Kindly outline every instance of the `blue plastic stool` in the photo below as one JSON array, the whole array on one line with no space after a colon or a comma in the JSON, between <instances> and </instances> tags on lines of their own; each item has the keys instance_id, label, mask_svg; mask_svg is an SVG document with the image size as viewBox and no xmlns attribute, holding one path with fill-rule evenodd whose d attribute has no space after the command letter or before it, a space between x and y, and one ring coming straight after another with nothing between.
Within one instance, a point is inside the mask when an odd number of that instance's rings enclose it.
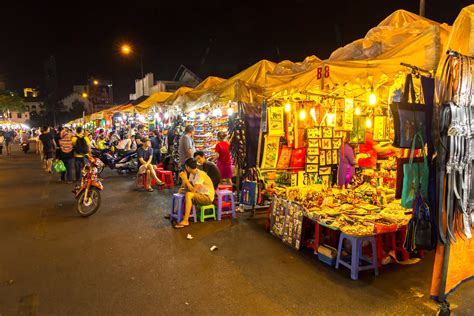
<instances>
[{"instance_id":1,"label":"blue plastic stool","mask_svg":"<svg viewBox=\"0 0 474 316\"><path fill-rule=\"evenodd\" d=\"M174 193L172 199L172 203L170 213L170 221L173 221L175 218L178 223L183 219L183 217L185 209L185 195L180 193ZM197 219L196 210L193 204L193 206L189 217L194 219L194 222L197 222ZM175 212L175 207L177 204L177 209Z\"/></svg>"},{"instance_id":2,"label":"blue plastic stool","mask_svg":"<svg viewBox=\"0 0 474 316\"><path fill-rule=\"evenodd\" d=\"M216 191L217 199L217 220L220 221L222 217L222 215L230 215L233 217L231 218L236 218L235 206L233 192L228 190L218 190L220 191ZM227 197L228 197L231 203L231 209L229 210L223 210L222 204L223 200Z\"/></svg>"},{"instance_id":3,"label":"blue plastic stool","mask_svg":"<svg viewBox=\"0 0 474 316\"><path fill-rule=\"evenodd\" d=\"M378 274L377 251L376 244L376 240L374 236L363 236L359 237L355 236L351 236L344 233L341 233L340 237L336 263L336 269L339 269L340 264L346 267L351 270L351 279L357 280L359 271L374 269L376 277ZM343 243L345 239L350 240L352 247L352 253L350 257L342 257ZM362 244L366 241L371 242L372 252L372 259L363 256L362 251ZM361 265L361 261L368 263L367 265Z\"/></svg>"}]
</instances>

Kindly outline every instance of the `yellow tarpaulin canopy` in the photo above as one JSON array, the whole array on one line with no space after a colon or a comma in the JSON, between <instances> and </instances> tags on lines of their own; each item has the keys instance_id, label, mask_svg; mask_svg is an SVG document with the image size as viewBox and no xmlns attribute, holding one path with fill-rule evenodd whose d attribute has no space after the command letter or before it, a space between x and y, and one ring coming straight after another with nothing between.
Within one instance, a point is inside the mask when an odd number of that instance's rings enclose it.
<instances>
[{"instance_id":1,"label":"yellow tarpaulin canopy","mask_svg":"<svg viewBox=\"0 0 474 316\"><path fill-rule=\"evenodd\" d=\"M242 102L249 103L255 102L260 104L263 99L263 95L267 74L272 72L274 69L276 64L267 60L261 60L255 64L226 80L214 86L209 88L196 101L187 103L185 110L187 111L199 108L207 104L216 103L222 103L242 101Z\"/></svg>"},{"instance_id":2,"label":"yellow tarpaulin canopy","mask_svg":"<svg viewBox=\"0 0 474 316\"><path fill-rule=\"evenodd\" d=\"M174 103L175 101L184 94L193 90L193 88L182 86L184 87L181 87L174 92L166 99L164 103L167 105L175 104Z\"/></svg>"},{"instance_id":3,"label":"yellow tarpaulin canopy","mask_svg":"<svg viewBox=\"0 0 474 316\"><path fill-rule=\"evenodd\" d=\"M153 106L164 102L174 93L168 92L156 92L147 98L147 99L140 103L135 106L135 108L138 112L142 113L147 111Z\"/></svg>"},{"instance_id":4,"label":"yellow tarpaulin canopy","mask_svg":"<svg viewBox=\"0 0 474 316\"><path fill-rule=\"evenodd\" d=\"M334 51L329 59L319 63L315 62L313 67L300 73L296 72L281 75L271 74L268 78L266 89L266 96L283 97L296 93L321 93L321 92L355 97L365 93L369 89L391 84L398 75L406 72L407 68L399 64L402 62L431 71L436 69L450 30L448 25L438 23L403 10L397 10L368 32L366 36Z\"/></svg>"},{"instance_id":5,"label":"yellow tarpaulin canopy","mask_svg":"<svg viewBox=\"0 0 474 316\"><path fill-rule=\"evenodd\" d=\"M224 79L217 77L210 76L204 80L197 86L194 89L184 93L176 98L173 103L173 106L177 106L183 108L188 103L193 102L197 100L211 88L225 81Z\"/></svg>"},{"instance_id":6,"label":"yellow tarpaulin canopy","mask_svg":"<svg viewBox=\"0 0 474 316\"><path fill-rule=\"evenodd\" d=\"M469 56L474 56L474 5L470 5L462 9L460 13L454 23L452 28L453 28L451 33L446 47L464 55Z\"/></svg>"}]
</instances>

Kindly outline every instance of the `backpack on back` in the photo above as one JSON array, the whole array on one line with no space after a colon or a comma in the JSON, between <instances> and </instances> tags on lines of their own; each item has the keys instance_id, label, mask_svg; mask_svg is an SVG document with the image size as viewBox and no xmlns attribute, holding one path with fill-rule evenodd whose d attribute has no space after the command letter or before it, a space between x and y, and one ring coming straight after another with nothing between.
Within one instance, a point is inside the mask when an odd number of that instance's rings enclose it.
<instances>
[{"instance_id":1,"label":"backpack on back","mask_svg":"<svg viewBox=\"0 0 474 316\"><path fill-rule=\"evenodd\" d=\"M75 146L75 150L76 154L78 154L82 155L87 154L89 150L88 149L87 140L86 142L85 137L79 137L78 135Z\"/></svg>"}]
</instances>

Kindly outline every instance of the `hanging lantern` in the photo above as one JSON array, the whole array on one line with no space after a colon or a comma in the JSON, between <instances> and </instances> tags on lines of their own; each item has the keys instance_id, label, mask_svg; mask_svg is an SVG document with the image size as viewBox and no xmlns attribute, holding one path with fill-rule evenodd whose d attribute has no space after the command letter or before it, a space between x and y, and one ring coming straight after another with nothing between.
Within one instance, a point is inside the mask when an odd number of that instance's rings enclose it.
<instances>
[{"instance_id":1,"label":"hanging lantern","mask_svg":"<svg viewBox=\"0 0 474 316\"><path fill-rule=\"evenodd\" d=\"M287 112L287 113L291 111L291 105L288 101L288 103L286 103L285 108L285 112Z\"/></svg>"},{"instance_id":2,"label":"hanging lantern","mask_svg":"<svg viewBox=\"0 0 474 316\"><path fill-rule=\"evenodd\" d=\"M306 112L303 108L299 113L299 119L303 121L306 119Z\"/></svg>"}]
</instances>

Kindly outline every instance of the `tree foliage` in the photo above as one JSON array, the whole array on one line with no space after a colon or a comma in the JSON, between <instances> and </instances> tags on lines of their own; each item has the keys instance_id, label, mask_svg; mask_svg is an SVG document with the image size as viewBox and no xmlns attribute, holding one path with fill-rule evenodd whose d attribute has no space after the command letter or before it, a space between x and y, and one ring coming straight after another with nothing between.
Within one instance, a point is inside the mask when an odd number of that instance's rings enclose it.
<instances>
[{"instance_id":1,"label":"tree foliage","mask_svg":"<svg viewBox=\"0 0 474 316\"><path fill-rule=\"evenodd\" d=\"M4 90L0 90L0 111L4 112L8 111L22 112L26 111L27 107L22 98L16 94L10 91Z\"/></svg>"}]
</instances>

